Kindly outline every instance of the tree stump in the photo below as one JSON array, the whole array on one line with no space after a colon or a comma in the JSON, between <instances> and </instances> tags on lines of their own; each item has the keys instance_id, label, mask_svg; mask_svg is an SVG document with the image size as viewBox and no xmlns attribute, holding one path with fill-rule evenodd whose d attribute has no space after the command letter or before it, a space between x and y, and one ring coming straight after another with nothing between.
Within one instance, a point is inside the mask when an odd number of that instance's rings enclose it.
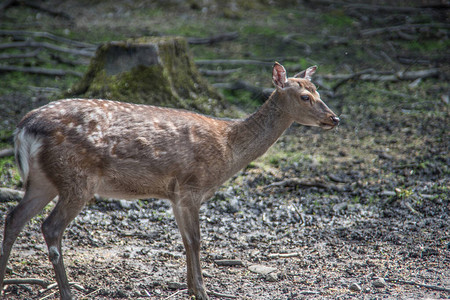
<instances>
[{"instance_id":1,"label":"tree stump","mask_svg":"<svg viewBox=\"0 0 450 300\"><path fill-rule=\"evenodd\" d=\"M99 47L95 56L91 61L88 71L81 80L69 90L66 96L71 97L101 98L142 104L146 104L195 110L202 113L218 115L225 109L226 105L222 97L200 75L188 51L187 41L180 37L150 37L120 42L109 42Z\"/></svg>"}]
</instances>

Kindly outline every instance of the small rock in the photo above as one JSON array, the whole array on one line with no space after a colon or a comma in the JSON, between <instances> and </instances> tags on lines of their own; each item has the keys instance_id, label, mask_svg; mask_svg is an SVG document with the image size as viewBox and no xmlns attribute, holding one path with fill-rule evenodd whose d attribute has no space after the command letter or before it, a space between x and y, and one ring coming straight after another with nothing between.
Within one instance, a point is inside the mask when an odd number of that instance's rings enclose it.
<instances>
[{"instance_id":1,"label":"small rock","mask_svg":"<svg viewBox=\"0 0 450 300\"><path fill-rule=\"evenodd\" d=\"M376 288L382 288L386 287L386 283L384 279L382 278L379 278L375 279L372 283L372 285Z\"/></svg>"},{"instance_id":2,"label":"small rock","mask_svg":"<svg viewBox=\"0 0 450 300\"><path fill-rule=\"evenodd\" d=\"M272 267L265 266L263 265L256 264L248 267L249 270L253 272L258 274L265 275L265 276L271 273L277 272L277 269Z\"/></svg>"},{"instance_id":3,"label":"small rock","mask_svg":"<svg viewBox=\"0 0 450 300\"><path fill-rule=\"evenodd\" d=\"M361 286L356 283L352 283L349 288L352 291L357 292L361 292L362 289Z\"/></svg>"},{"instance_id":4,"label":"small rock","mask_svg":"<svg viewBox=\"0 0 450 300\"><path fill-rule=\"evenodd\" d=\"M343 202L341 203L336 204L333 206L333 210L336 212L340 212L338 211L345 210L347 208L348 204L347 202Z\"/></svg>"},{"instance_id":5,"label":"small rock","mask_svg":"<svg viewBox=\"0 0 450 300\"><path fill-rule=\"evenodd\" d=\"M265 279L270 282L274 282L278 281L278 274L274 272L270 273L266 275L265 274Z\"/></svg>"}]
</instances>

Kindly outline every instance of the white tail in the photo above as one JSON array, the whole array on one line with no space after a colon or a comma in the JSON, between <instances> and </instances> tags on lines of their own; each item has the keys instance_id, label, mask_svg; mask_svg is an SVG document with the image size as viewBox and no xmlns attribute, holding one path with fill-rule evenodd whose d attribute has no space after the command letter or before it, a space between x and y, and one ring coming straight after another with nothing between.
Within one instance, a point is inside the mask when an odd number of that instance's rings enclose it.
<instances>
[{"instance_id":1,"label":"white tail","mask_svg":"<svg viewBox=\"0 0 450 300\"><path fill-rule=\"evenodd\" d=\"M331 129L339 123L339 119L322 101L310 79L317 67L311 67L291 78L287 78L285 68L276 62L272 76L276 90L259 110L244 120L224 120L209 117L187 111L103 100L72 99L54 102L28 113L19 124L15 137L17 161L24 178L26 190L24 198L8 215L6 219L0 263L0 291L4 280L6 266L12 246L23 226L55 197L59 195L58 203L43 224L42 229L49 251L49 257L54 267L56 278L62 299L71 299L71 293L63 263L61 248L63 232L94 194L110 197L129 198L169 198L186 250L188 288L199 299L207 299L201 271L199 252L200 246L199 209L202 203L210 198L218 187L240 169L265 152L294 121L306 125Z\"/></svg>"}]
</instances>

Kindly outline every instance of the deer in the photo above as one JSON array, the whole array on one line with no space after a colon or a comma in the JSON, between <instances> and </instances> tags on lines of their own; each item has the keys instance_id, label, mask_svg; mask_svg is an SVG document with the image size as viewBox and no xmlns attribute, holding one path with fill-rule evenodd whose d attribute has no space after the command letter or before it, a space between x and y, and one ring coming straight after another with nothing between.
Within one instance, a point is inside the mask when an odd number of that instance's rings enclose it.
<instances>
[{"instance_id":1,"label":"deer","mask_svg":"<svg viewBox=\"0 0 450 300\"><path fill-rule=\"evenodd\" d=\"M61 299L73 299L65 269L61 247L65 229L95 195L123 199L163 198L169 200L184 246L187 265L187 283L189 294L198 299L209 299L202 275L200 256L200 238L199 211L202 204L213 196L215 192L224 182L268 150L294 121L303 125L320 127L326 130L334 128L340 121L334 112L324 103L311 79L317 68L312 66L288 79L286 69L276 61L272 70L272 80L275 87L274 92L254 113L243 119L220 119L184 110L98 99L67 99L55 101L29 112L18 124L14 137L16 161L23 180L25 191L24 198L6 215L2 245L0 252L0 292L3 288L7 264L13 244L26 223L58 195L56 205L43 222L41 228L48 250L48 256L53 267Z\"/></svg>"}]
</instances>

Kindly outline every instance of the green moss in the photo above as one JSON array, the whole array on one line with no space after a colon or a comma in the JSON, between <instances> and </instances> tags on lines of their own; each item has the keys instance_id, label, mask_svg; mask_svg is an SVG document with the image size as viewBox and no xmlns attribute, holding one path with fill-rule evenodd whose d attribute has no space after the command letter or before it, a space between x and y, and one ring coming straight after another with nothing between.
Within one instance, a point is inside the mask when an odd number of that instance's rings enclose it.
<instances>
[{"instance_id":1,"label":"green moss","mask_svg":"<svg viewBox=\"0 0 450 300\"><path fill-rule=\"evenodd\" d=\"M92 61L87 72L82 80L71 89L65 96L82 96L92 98L104 98L142 104L148 104L196 110L203 113L212 114L219 114L225 107L221 97L199 74L189 54L186 39L174 37L147 37L132 40L104 44L98 49L95 57ZM127 59L134 56L127 54L134 51L141 46L147 51L152 52L155 57L155 62L141 62L131 61L132 66L128 69L123 66L123 62L116 64L116 59Z\"/></svg>"}]
</instances>

